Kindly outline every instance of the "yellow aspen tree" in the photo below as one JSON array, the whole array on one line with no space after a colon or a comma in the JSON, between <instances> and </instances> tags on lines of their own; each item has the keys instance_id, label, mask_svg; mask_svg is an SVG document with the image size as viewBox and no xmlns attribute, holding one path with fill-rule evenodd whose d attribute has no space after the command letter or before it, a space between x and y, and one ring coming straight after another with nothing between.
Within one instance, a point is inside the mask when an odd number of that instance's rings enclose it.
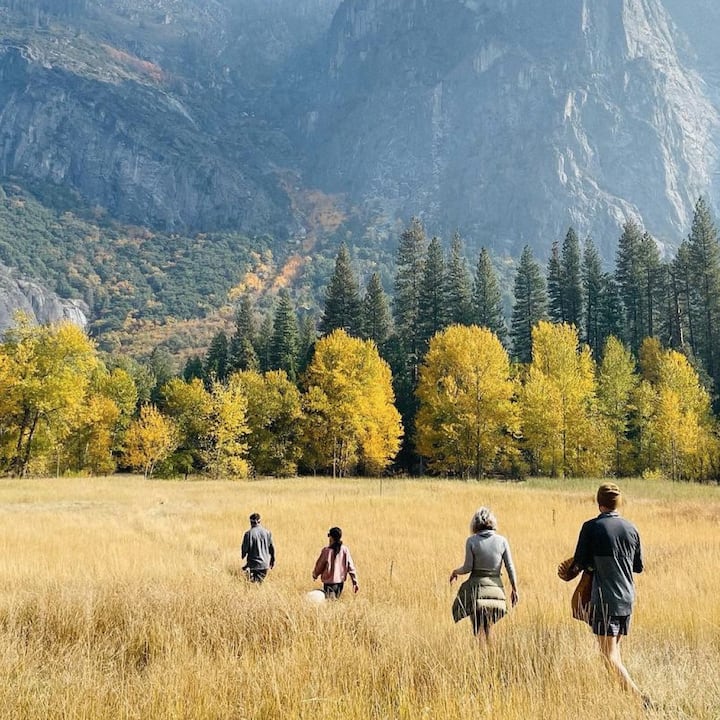
<instances>
[{"instance_id":1,"label":"yellow aspen tree","mask_svg":"<svg viewBox=\"0 0 720 720\"><path fill-rule=\"evenodd\" d=\"M133 418L137 401L137 390L134 380L125 370L118 368L108 371L104 364L99 363L94 372L84 400L73 417L65 435L59 433L55 434L56 452L56 464L55 471L58 475L63 469L88 472L95 475L112 473L116 468L116 455L122 453L124 434Z\"/></svg>"},{"instance_id":2,"label":"yellow aspen tree","mask_svg":"<svg viewBox=\"0 0 720 720\"><path fill-rule=\"evenodd\" d=\"M139 418L131 423L126 434L125 461L133 469L142 471L145 478L151 477L157 465L168 457L176 448L178 441L177 428L172 420L163 416L154 405L143 405L140 410Z\"/></svg>"},{"instance_id":3,"label":"yellow aspen tree","mask_svg":"<svg viewBox=\"0 0 720 720\"><path fill-rule=\"evenodd\" d=\"M179 442L171 460L173 468L177 473L187 476L192 471L200 472L206 469L207 461L206 452L207 446L206 437L209 432L212 403L210 394L200 379L195 378L187 382L179 378L173 378L161 388L162 406L167 415L174 420L178 428Z\"/></svg>"},{"instance_id":4,"label":"yellow aspen tree","mask_svg":"<svg viewBox=\"0 0 720 720\"><path fill-rule=\"evenodd\" d=\"M9 459L10 471L19 476L26 476L34 451L50 447L52 437L62 434L84 399L94 371L99 363L95 347L82 329L68 322L45 326L32 325L26 317L18 316L16 326L6 333L2 349L9 363L5 377L6 387L0 387L0 394L5 395L9 413L5 420L12 425L14 448Z\"/></svg>"},{"instance_id":5,"label":"yellow aspen tree","mask_svg":"<svg viewBox=\"0 0 720 720\"><path fill-rule=\"evenodd\" d=\"M661 469L673 480L705 480L716 463L717 450L709 394L702 385L696 372L684 355L673 350L667 350L660 355L657 372L657 402L653 413L647 422L648 448L646 459L649 466Z\"/></svg>"},{"instance_id":6,"label":"yellow aspen tree","mask_svg":"<svg viewBox=\"0 0 720 720\"><path fill-rule=\"evenodd\" d=\"M289 476L296 474L298 462L302 453L300 438L302 418L302 406L300 393L295 384L290 381L285 371L268 371L264 375L255 371L242 371L233 376L242 386L247 398L248 448L248 457L254 473L262 475Z\"/></svg>"},{"instance_id":7,"label":"yellow aspen tree","mask_svg":"<svg viewBox=\"0 0 720 720\"><path fill-rule=\"evenodd\" d=\"M535 459L537 471L555 476L579 476L604 473L611 440L606 425L597 408L595 365L588 346L580 347L576 327L566 324L552 324L541 320L532 330L532 361L520 394L521 415L525 445Z\"/></svg>"},{"instance_id":8,"label":"yellow aspen tree","mask_svg":"<svg viewBox=\"0 0 720 720\"><path fill-rule=\"evenodd\" d=\"M386 468L398 451L402 434L400 416L394 405L391 373L388 365L380 357L374 342L351 337L343 330L336 330L316 343L314 355L305 375L306 392L303 399L303 407L305 416L303 441L305 462L314 469L332 469L333 475L345 475L357 466L366 473L377 473Z\"/></svg>"},{"instance_id":9,"label":"yellow aspen tree","mask_svg":"<svg viewBox=\"0 0 720 720\"><path fill-rule=\"evenodd\" d=\"M250 471L247 456L248 448L247 437L249 429L247 422L247 400L242 385L235 377L231 376L225 384L219 381L214 382L210 391L210 407L207 432L205 436L206 457L208 469L214 478L227 477L235 479L248 477Z\"/></svg>"},{"instance_id":10,"label":"yellow aspen tree","mask_svg":"<svg viewBox=\"0 0 720 720\"><path fill-rule=\"evenodd\" d=\"M453 325L432 337L420 371L417 392L419 408L416 418L417 446L433 471L463 477L474 476L479 479L492 468L499 455L511 444L519 426L517 410L513 402L516 387L511 375L508 355L497 336L485 327Z\"/></svg>"},{"instance_id":11,"label":"yellow aspen tree","mask_svg":"<svg viewBox=\"0 0 720 720\"><path fill-rule=\"evenodd\" d=\"M600 411L606 422L613 439L613 459L612 466L615 476L631 475L635 470L633 459L633 444L629 438L632 416L636 408L633 404L634 395L639 382L633 357L629 350L615 336L609 336L605 344L602 361L599 368L597 389Z\"/></svg>"}]
</instances>

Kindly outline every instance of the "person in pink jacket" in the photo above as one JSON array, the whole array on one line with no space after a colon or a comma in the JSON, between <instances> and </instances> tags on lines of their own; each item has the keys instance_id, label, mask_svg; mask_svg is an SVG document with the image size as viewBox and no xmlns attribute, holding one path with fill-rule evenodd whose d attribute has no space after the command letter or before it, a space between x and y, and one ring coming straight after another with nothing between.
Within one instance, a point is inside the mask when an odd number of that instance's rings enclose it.
<instances>
[{"instance_id":1,"label":"person in pink jacket","mask_svg":"<svg viewBox=\"0 0 720 720\"><path fill-rule=\"evenodd\" d=\"M323 590L327 599L335 599L340 597L346 580L349 574L353 586L353 590L356 594L359 590L356 570L348 547L342 543L342 530L338 527L331 527L328 533L329 542L327 546L322 549L314 567L312 576L314 581L319 577L323 583Z\"/></svg>"}]
</instances>

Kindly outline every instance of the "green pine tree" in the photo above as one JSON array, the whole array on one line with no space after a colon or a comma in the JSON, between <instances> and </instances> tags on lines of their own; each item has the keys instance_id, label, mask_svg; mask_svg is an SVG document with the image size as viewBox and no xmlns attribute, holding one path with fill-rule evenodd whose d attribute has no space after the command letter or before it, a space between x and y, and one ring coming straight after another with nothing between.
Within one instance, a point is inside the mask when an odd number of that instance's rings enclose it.
<instances>
[{"instance_id":1,"label":"green pine tree","mask_svg":"<svg viewBox=\"0 0 720 720\"><path fill-rule=\"evenodd\" d=\"M243 295L237 308L235 318L235 330L230 340L229 347L229 372L249 370L258 370L260 366L259 358L255 349L256 333L251 301L248 295Z\"/></svg>"},{"instance_id":2,"label":"green pine tree","mask_svg":"<svg viewBox=\"0 0 720 720\"><path fill-rule=\"evenodd\" d=\"M425 354L429 341L435 333L445 328L448 324L447 307L447 301L443 279L445 278L445 264L441 245L438 237L433 237L428 246L424 264L419 303L419 316L418 321L421 346L421 354Z\"/></svg>"},{"instance_id":3,"label":"green pine tree","mask_svg":"<svg viewBox=\"0 0 720 720\"><path fill-rule=\"evenodd\" d=\"M547 319L547 296L545 283L540 266L535 260L530 247L526 245L522 252L514 284L515 304L513 308L510 331L514 358L517 362L528 363L532 358L532 329L541 320Z\"/></svg>"},{"instance_id":4,"label":"green pine tree","mask_svg":"<svg viewBox=\"0 0 720 720\"><path fill-rule=\"evenodd\" d=\"M579 333L582 326L583 314L583 298L581 256L579 239L574 229L570 227L563 242L561 259L565 301L565 313L563 321L569 324L575 325Z\"/></svg>"},{"instance_id":5,"label":"green pine tree","mask_svg":"<svg viewBox=\"0 0 720 720\"><path fill-rule=\"evenodd\" d=\"M269 351L270 370L284 370L293 382L297 380L298 363L299 335L296 314L288 291L284 288L279 291L277 304L273 320L273 327Z\"/></svg>"},{"instance_id":6,"label":"green pine tree","mask_svg":"<svg viewBox=\"0 0 720 720\"><path fill-rule=\"evenodd\" d=\"M720 326L720 247L718 240L718 233L709 209L704 199L700 198L696 204L690 235L688 239L688 258L691 275L690 296L690 313L694 327L694 338L696 346L692 348L693 352L703 363L713 381L717 383L720 378Z\"/></svg>"},{"instance_id":7,"label":"green pine tree","mask_svg":"<svg viewBox=\"0 0 720 720\"><path fill-rule=\"evenodd\" d=\"M645 323L646 315L644 285L643 234L639 226L632 220L628 220L624 224L616 255L616 278L623 307L625 336L633 353L637 353L645 334Z\"/></svg>"},{"instance_id":8,"label":"green pine tree","mask_svg":"<svg viewBox=\"0 0 720 720\"><path fill-rule=\"evenodd\" d=\"M547 273L548 314L551 321L555 323L562 323L566 321L566 306L565 287L560 252L559 242L555 241L552 244Z\"/></svg>"},{"instance_id":9,"label":"green pine tree","mask_svg":"<svg viewBox=\"0 0 720 720\"><path fill-rule=\"evenodd\" d=\"M376 343L377 347L381 350L387 341L390 334L390 315L387 297L382 286L379 274L373 273L368 282L362 305L362 338L372 340Z\"/></svg>"},{"instance_id":10,"label":"green pine tree","mask_svg":"<svg viewBox=\"0 0 720 720\"><path fill-rule=\"evenodd\" d=\"M467 262L463 254L462 241L459 232L454 232L449 255L446 265L446 273L447 323L466 325L471 323L472 310L471 305L471 285Z\"/></svg>"},{"instance_id":11,"label":"green pine tree","mask_svg":"<svg viewBox=\"0 0 720 720\"><path fill-rule=\"evenodd\" d=\"M486 327L498 336L504 344L507 340L507 327L503 309L502 296L498 279L491 260L489 252L484 246L480 251L474 278L472 292L472 307L471 322L481 327Z\"/></svg>"},{"instance_id":12,"label":"green pine tree","mask_svg":"<svg viewBox=\"0 0 720 720\"><path fill-rule=\"evenodd\" d=\"M343 242L336 257L335 269L326 290L324 311L320 323L320 331L324 336L336 329L342 329L352 336L359 336L362 330L361 323L361 304L358 281L352 269L348 249Z\"/></svg>"},{"instance_id":13,"label":"green pine tree","mask_svg":"<svg viewBox=\"0 0 720 720\"><path fill-rule=\"evenodd\" d=\"M224 331L220 331L212 339L207 353L205 358L204 369L204 381L209 385L216 381L222 382L227 378L228 372L228 352L229 346L227 336Z\"/></svg>"},{"instance_id":14,"label":"green pine tree","mask_svg":"<svg viewBox=\"0 0 720 720\"><path fill-rule=\"evenodd\" d=\"M425 231L419 219L413 218L409 227L401 234L398 251L393 301L393 315L397 337L410 369L414 382L421 344L420 340L419 325L420 312L419 308L424 265L426 241Z\"/></svg>"}]
</instances>

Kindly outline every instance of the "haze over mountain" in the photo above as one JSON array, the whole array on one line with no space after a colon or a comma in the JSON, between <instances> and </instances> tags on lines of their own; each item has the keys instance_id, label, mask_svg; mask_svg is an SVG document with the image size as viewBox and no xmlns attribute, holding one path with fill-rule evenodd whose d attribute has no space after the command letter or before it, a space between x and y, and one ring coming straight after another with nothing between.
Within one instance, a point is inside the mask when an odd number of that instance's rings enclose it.
<instances>
[{"instance_id":1,"label":"haze over mountain","mask_svg":"<svg viewBox=\"0 0 720 720\"><path fill-rule=\"evenodd\" d=\"M311 191L338 207L347 228L371 228L392 254L398 226L420 214L430 231L448 235L458 227L472 252L481 245L516 256L526 242L542 257L572 223L581 236L591 232L606 258L611 259L621 223L628 217L640 219L661 244L675 247L687 232L695 200L703 192L716 207L720 93L719 10L708 0L554 0L550 4L524 0L41 0L0 0L0 175L34 192L48 206L66 210L71 199L122 222L173 232L235 231L251 235L271 234L279 248L306 235L312 211L298 199ZM353 244L363 244L362 231L351 236ZM326 228L328 235L338 231L337 221Z\"/></svg>"}]
</instances>

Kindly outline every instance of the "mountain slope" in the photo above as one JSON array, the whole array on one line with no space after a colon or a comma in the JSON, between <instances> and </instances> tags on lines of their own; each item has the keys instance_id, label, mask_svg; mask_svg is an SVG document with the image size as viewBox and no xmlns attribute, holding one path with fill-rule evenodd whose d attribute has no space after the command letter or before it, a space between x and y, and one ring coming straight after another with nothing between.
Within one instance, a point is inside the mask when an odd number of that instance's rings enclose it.
<instances>
[{"instance_id":1,"label":"mountain slope","mask_svg":"<svg viewBox=\"0 0 720 720\"><path fill-rule=\"evenodd\" d=\"M612 0L606 3L571 0L543 3L502 0L395 0L363 2L344 0L325 39L279 89L302 110L290 131L306 151L308 179L331 192L346 192L393 215L420 214L446 232L457 226L477 243L516 253L525 242L542 251L572 223L581 233L592 232L607 257L612 253L619 225L626 216L642 217L647 227L661 239L675 244L688 225L694 200L709 187L717 155L714 139L719 119L697 76L680 62L666 12L659 0Z\"/></svg>"}]
</instances>

